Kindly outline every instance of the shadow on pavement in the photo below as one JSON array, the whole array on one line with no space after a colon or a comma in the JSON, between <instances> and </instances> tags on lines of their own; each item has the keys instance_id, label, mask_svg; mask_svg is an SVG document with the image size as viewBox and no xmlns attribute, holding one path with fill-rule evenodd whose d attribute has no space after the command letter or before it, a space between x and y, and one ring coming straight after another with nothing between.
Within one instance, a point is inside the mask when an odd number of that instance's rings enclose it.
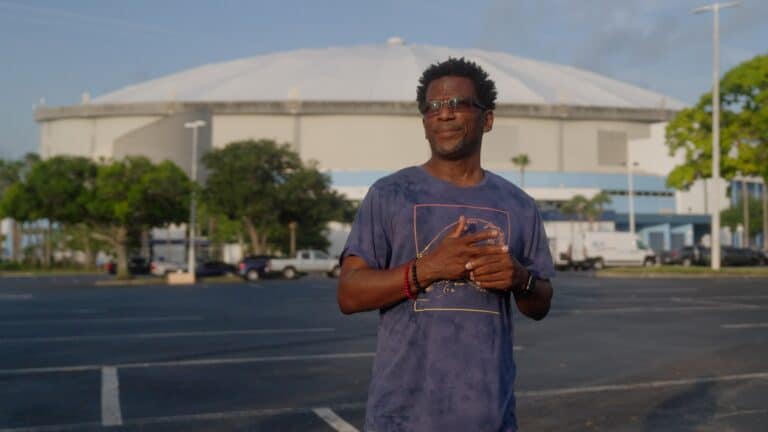
<instances>
[{"instance_id":1,"label":"shadow on pavement","mask_svg":"<svg viewBox=\"0 0 768 432\"><path fill-rule=\"evenodd\" d=\"M665 431L683 432L700 430L701 426L709 425L713 422L717 407L713 391L714 383L700 383L661 402L646 416L643 430L648 432Z\"/></svg>"}]
</instances>

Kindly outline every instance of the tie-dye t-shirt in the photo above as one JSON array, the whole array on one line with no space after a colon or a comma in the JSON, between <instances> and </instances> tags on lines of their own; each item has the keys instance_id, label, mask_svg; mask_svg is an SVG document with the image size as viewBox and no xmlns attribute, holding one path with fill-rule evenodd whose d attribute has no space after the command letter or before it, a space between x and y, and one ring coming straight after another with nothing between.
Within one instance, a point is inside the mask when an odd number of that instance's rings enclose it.
<instances>
[{"instance_id":1,"label":"tie-dye t-shirt","mask_svg":"<svg viewBox=\"0 0 768 432\"><path fill-rule=\"evenodd\" d=\"M444 281L437 281L420 293L415 301L406 300L380 311L377 347L367 405L365 428L367 432L494 431L516 431L514 384L516 370L513 355L513 326L510 295L479 288L469 281ZM455 227L461 214L466 217L469 234L494 227L502 234L496 242L508 245L510 254L540 278L554 277L554 270L541 217L533 199L517 187L499 176L486 171L482 182L471 187L459 187L434 177L421 167L409 167L379 180L370 189L359 210L342 256L357 255L373 269L387 269L399 266L421 255L429 254Z\"/></svg>"}]
</instances>

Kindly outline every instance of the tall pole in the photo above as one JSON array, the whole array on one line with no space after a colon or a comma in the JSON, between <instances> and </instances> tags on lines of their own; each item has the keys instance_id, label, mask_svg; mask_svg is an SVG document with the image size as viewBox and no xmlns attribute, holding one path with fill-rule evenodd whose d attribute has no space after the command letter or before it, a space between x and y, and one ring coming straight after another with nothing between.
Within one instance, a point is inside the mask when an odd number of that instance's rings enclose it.
<instances>
[{"instance_id":1,"label":"tall pole","mask_svg":"<svg viewBox=\"0 0 768 432\"><path fill-rule=\"evenodd\" d=\"M743 220L744 228L742 240L742 248L750 248L750 232L749 197L748 185L746 179L746 177L742 177L741 181L742 195L741 199L742 203Z\"/></svg>"},{"instance_id":2,"label":"tall pole","mask_svg":"<svg viewBox=\"0 0 768 432\"><path fill-rule=\"evenodd\" d=\"M712 199L713 207L711 234L712 238L711 261L711 268L719 271L721 258L720 235L720 206L719 202L720 182L720 139L719 122L720 106L719 83L719 3L714 3L713 8L713 86L712 119L712 159L713 167L714 193Z\"/></svg>"},{"instance_id":3,"label":"tall pole","mask_svg":"<svg viewBox=\"0 0 768 432\"><path fill-rule=\"evenodd\" d=\"M720 270L721 249L720 244L720 206L719 202L720 184L720 132L719 128L720 106L719 83L719 10L730 7L738 6L740 2L716 3L694 9L692 13L699 13L711 11L713 15L713 60L712 77L713 81L712 100L712 172L713 188L711 199L712 205L711 212L711 269Z\"/></svg>"},{"instance_id":4,"label":"tall pole","mask_svg":"<svg viewBox=\"0 0 768 432\"><path fill-rule=\"evenodd\" d=\"M632 234L636 234L635 208L634 207L634 196L633 173L633 165L634 165L632 161L628 161L627 164L628 186L628 194L629 216L629 227Z\"/></svg>"},{"instance_id":5,"label":"tall pole","mask_svg":"<svg viewBox=\"0 0 768 432\"><path fill-rule=\"evenodd\" d=\"M195 275L196 273L196 196L194 188L197 181L197 149L198 127L192 128L193 134L192 159L191 170L191 177L193 185L190 198L190 213L189 242L189 247L188 270L190 274Z\"/></svg>"},{"instance_id":6,"label":"tall pole","mask_svg":"<svg viewBox=\"0 0 768 432\"><path fill-rule=\"evenodd\" d=\"M191 178L193 185L193 189L190 198L190 212L188 267L188 272L193 278L196 273L196 196L194 188L197 182L198 144L198 129L206 124L203 120L188 122L184 124L184 128L191 128L193 133L192 157L191 166Z\"/></svg>"},{"instance_id":7,"label":"tall pole","mask_svg":"<svg viewBox=\"0 0 768 432\"><path fill-rule=\"evenodd\" d=\"M762 185L762 203L763 229L762 244L764 252L768 252L768 183L764 178Z\"/></svg>"}]
</instances>

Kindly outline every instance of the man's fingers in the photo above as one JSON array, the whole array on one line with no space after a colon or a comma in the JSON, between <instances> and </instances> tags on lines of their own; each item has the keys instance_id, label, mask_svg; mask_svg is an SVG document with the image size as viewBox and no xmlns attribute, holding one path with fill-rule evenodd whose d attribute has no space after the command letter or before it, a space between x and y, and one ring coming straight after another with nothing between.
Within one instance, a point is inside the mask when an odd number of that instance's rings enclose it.
<instances>
[{"instance_id":1,"label":"man's fingers","mask_svg":"<svg viewBox=\"0 0 768 432\"><path fill-rule=\"evenodd\" d=\"M465 244L469 244L470 245L486 240L498 237L499 233L496 229L489 229L477 233L468 235L462 238Z\"/></svg>"},{"instance_id":2,"label":"man's fingers","mask_svg":"<svg viewBox=\"0 0 768 432\"><path fill-rule=\"evenodd\" d=\"M462 215L461 215L458 220L457 225L453 232L451 233L449 237L456 238L460 237L463 232L465 228L466 222L466 218Z\"/></svg>"},{"instance_id":3,"label":"man's fingers","mask_svg":"<svg viewBox=\"0 0 768 432\"><path fill-rule=\"evenodd\" d=\"M475 278L483 277L511 270L510 266L502 262L494 262L490 263L486 263L475 267L471 270L471 276Z\"/></svg>"},{"instance_id":4,"label":"man's fingers","mask_svg":"<svg viewBox=\"0 0 768 432\"><path fill-rule=\"evenodd\" d=\"M502 255L508 253L508 247L505 245L493 245L491 246L477 246L473 247L470 251L472 258L482 257L488 255Z\"/></svg>"},{"instance_id":5,"label":"man's fingers","mask_svg":"<svg viewBox=\"0 0 768 432\"><path fill-rule=\"evenodd\" d=\"M495 249L498 247L489 247L488 249L489 253L485 254L473 254L466 263L465 268L469 270L480 268L489 264L503 264L512 267L511 260L507 252L502 249Z\"/></svg>"},{"instance_id":6,"label":"man's fingers","mask_svg":"<svg viewBox=\"0 0 768 432\"><path fill-rule=\"evenodd\" d=\"M505 290L509 287L510 283L507 279L495 279L493 280L485 280L475 281L475 283L478 287L486 289L490 289Z\"/></svg>"}]
</instances>

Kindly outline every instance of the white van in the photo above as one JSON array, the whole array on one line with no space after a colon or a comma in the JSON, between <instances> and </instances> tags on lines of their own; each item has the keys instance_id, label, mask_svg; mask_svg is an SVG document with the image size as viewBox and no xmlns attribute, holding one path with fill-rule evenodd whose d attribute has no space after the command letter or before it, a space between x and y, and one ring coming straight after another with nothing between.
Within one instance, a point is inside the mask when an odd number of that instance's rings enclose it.
<instances>
[{"instance_id":1,"label":"white van","mask_svg":"<svg viewBox=\"0 0 768 432\"><path fill-rule=\"evenodd\" d=\"M656 260L655 253L640 240L637 235L627 232L584 232L580 244L573 247L583 253L583 262L592 268L601 269L607 266L650 266L655 264Z\"/></svg>"},{"instance_id":2,"label":"white van","mask_svg":"<svg viewBox=\"0 0 768 432\"><path fill-rule=\"evenodd\" d=\"M549 242L551 255L556 268L560 269L573 268L584 268L590 266L585 260L583 246L583 238L585 233L589 231L606 231L611 233L615 231L615 224L611 221L603 221L592 223L585 221L545 221L544 223Z\"/></svg>"}]
</instances>

